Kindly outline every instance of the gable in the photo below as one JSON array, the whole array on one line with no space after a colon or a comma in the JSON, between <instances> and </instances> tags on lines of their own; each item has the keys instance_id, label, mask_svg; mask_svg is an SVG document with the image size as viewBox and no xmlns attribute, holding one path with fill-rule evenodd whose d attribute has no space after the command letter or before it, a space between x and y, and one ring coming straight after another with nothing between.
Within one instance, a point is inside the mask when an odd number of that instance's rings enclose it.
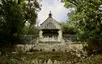
<instances>
[{"instance_id":1,"label":"gable","mask_svg":"<svg viewBox=\"0 0 102 64\"><path fill-rule=\"evenodd\" d=\"M44 27L46 29L56 29L56 26L52 23L51 22L47 23Z\"/></svg>"},{"instance_id":2,"label":"gable","mask_svg":"<svg viewBox=\"0 0 102 64\"><path fill-rule=\"evenodd\" d=\"M52 18L48 18L40 25L40 29L61 29L61 28L57 21Z\"/></svg>"}]
</instances>

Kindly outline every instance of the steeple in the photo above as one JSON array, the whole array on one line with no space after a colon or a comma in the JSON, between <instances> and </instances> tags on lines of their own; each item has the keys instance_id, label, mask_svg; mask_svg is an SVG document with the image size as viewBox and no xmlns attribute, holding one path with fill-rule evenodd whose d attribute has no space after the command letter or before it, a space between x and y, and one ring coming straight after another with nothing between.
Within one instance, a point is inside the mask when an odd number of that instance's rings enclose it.
<instances>
[{"instance_id":1,"label":"steeple","mask_svg":"<svg viewBox=\"0 0 102 64\"><path fill-rule=\"evenodd\" d=\"M52 18L52 15L50 10L49 17L50 18Z\"/></svg>"}]
</instances>

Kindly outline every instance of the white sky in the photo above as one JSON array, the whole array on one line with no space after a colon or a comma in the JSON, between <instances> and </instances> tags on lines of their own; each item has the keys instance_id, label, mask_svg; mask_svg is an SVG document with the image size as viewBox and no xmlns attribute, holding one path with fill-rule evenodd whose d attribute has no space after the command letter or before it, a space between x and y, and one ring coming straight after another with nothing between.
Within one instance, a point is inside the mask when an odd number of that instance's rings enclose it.
<instances>
[{"instance_id":1,"label":"white sky","mask_svg":"<svg viewBox=\"0 0 102 64\"><path fill-rule=\"evenodd\" d=\"M70 9L68 9L64 8L64 3L62 3L58 0L39 0L41 1L40 4L42 4L41 10L38 14L38 19L40 22L39 21L40 24L45 20L48 18L49 11L51 11L52 15L52 17L58 21L59 22L63 22L61 21L65 22L68 18L67 13L70 12Z\"/></svg>"}]
</instances>

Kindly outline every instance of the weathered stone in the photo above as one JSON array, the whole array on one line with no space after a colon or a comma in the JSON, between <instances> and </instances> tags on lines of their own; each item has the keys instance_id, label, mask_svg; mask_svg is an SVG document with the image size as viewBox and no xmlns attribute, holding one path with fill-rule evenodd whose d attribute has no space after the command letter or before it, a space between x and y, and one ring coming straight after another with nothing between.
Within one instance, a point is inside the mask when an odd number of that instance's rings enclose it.
<instances>
[{"instance_id":1,"label":"weathered stone","mask_svg":"<svg viewBox=\"0 0 102 64\"><path fill-rule=\"evenodd\" d=\"M36 58L35 63L35 64L39 64L38 60Z\"/></svg>"},{"instance_id":2,"label":"weathered stone","mask_svg":"<svg viewBox=\"0 0 102 64\"><path fill-rule=\"evenodd\" d=\"M57 63L57 64L61 64L58 60Z\"/></svg>"},{"instance_id":3,"label":"weathered stone","mask_svg":"<svg viewBox=\"0 0 102 64\"><path fill-rule=\"evenodd\" d=\"M43 64L47 64L45 60Z\"/></svg>"},{"instance_id":4,"label":"weathered stone","mask_svg":"<svg viewBox=\"0 0 102 64\"><path fill-rule=\"evenodd\" d=\"M53 63L50 58L47 63L48 64L53 64Z\"/></svg>"},{"instance_id":5,"label":"weathered stone","mask_svg":"<svg viewBox=\"0 0 102 64\"><path fill-rule=\"evenodd\" d=\"M58 63L55 59L54 64L58 64Z\"/></svg>"},{"instance_id":6,"label":"weathered stone","mask_svg":"<svg viewBox=\"0 0 102 64\"><path fill-rule=\"evenodd\" d=\"M41 64L42 64L42 60L39 60L38 63Z\"/></svg>"}]
</instances>

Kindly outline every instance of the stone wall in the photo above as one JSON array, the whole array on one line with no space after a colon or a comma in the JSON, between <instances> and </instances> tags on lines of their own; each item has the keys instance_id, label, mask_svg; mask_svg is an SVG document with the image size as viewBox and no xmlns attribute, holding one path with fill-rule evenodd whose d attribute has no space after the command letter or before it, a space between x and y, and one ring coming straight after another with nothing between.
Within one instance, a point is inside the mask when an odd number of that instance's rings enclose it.
<instances>
[{"instance_id":1,"label":"stone wall","mask_svg":"<svg viewBox=\"0 0 102 64\"><path fill-rule=\"evenodd\" d=\"M26 52L26 51L31 51L32 50L32 51L42 51L42 52L67 52L72 50L74 50L74 51L81 50L83 49L83 43L77 43L77 41L75 41L73 42L71 39L73 36L75 40L75 35L65 35L67 36L70 37L68 38L67 37L65 38L63 37L63 39L62 42L46 42L46 43L41 43L41 42L39 42L39 38L36 37L31 35L27 35L22 37L22 38L24 38L25 41L26 41L26 39L28 39L29 41L28 43L25 43L25 44L19 44L16 46L16 49L18 51L20 50L20 51ZM25 38L27 38L25 39ZM72 36L72 37L71 36ZM69 38L70 38L70 39ZM30 39L30 40L29 40Z\"/></svg>"},{"instance_id":2,"label":"stone wall","mask_svg":"<svg viewBox=\"0 0 102 64\"><path fill-rule=\"evenodd\" d=\"M27 51L31 51L31 50L35 52L39 51L42 52L68 52L72 50L77 51L82 51L83 49L83 44L68 44L70 45L62 44L57 44L59 43L50 44L52 43L48 44L50 43L46 44L40 43L42 44L18 44L16 48L17 51L21 51L26 52Z\"/></svg>"}]
</instances>

